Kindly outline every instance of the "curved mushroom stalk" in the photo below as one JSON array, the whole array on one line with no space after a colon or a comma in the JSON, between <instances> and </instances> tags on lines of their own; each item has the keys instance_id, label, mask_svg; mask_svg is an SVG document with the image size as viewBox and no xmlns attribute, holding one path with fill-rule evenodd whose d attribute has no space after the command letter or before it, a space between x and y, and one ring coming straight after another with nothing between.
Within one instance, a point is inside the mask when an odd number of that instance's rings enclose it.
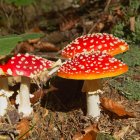
<instances>
[{"instance_id":1,"label":"curved mushroom stalk","mask_svg":"<svg viewBox=\"0 0 140 140\"><path fill-rule=\"evenodd\" d=\"M102 88L102 83L100 79L95 79L97 80L88 80L84 81L83 88L82 87L82 92L86 92L87 96L87 115L89 115L96 118L96 120L98 120L100 116L100 110L101 112L100 105L99 93L103 93Z\"/></svg>"},{"instance_id":2,"label":"curved mushroom stalk","mask_svg":"<svg viewBox=\"0 0 140 140\"><path fill-rule=\"evenodd\" d=\"M0 117L4 116L6 113L6 111L8 107L8 102L6 96L1 95L1 92L0 94Z\"/></svg>"},{"instance_id":3,"label":"curved mushroom stalk","mask_svg":"<svg viewBox=\"0 0 140 140\"><path fill-rule=\"evenodd\" d=\"M8 104L7 97L4 95L7 90L8 92L8 79L6 78L1 78L0 81L0 116L4 116L6 114L6 110L8 106Z\"/></svg>"},{"instance_id":4,"label":"curved mushroom stalk","mask_svg":"<svg viewBox=\"0 0 140 140\"><path fill-rule=\"evenodd\" d=\"M30 78L26 77L21 77L21 83L20 87L19 96L17 98L19 97L19 99L16 99L16 103L20 104L19 105L18 109L19 113L23 113L23 117L27 117L28 116L32 113L33 109L31 106L30 99Z\"/></svg>"}]
</instances>

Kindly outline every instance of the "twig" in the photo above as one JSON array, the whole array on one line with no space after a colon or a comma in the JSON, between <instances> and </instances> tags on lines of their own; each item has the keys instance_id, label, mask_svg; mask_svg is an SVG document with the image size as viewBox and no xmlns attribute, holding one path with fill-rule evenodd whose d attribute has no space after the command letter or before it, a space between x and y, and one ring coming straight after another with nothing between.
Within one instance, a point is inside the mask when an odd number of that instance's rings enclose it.
<instances>
[{"instance_id":1,"label":"twig","mask_svg":"<svg viewBox=\"0 0 140 140\"><path fill-rule=\"evenodd\" d=\"M111 0L107 0L107 3L104 9L104 12L107 12L110 4L111 2Z\"/></svg>"}]
</instances>

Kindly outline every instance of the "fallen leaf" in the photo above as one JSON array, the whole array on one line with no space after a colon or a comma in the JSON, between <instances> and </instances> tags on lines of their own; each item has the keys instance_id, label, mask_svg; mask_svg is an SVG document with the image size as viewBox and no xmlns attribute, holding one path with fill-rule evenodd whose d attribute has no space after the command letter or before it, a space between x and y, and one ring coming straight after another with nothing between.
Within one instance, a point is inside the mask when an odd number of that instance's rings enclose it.
<instances>
[{"instance_id":1,"label":"fallen leaf","mask_svg":"<svg viewBox=\"0 0 140 140\"><path fill-rule=\"evenodd\" d=\"M49 110L45 108L44 111L43 118L44 118L48 115L49 111Z\"/></svg>"},{"instance_id":2,"label":"fallen leaf","mask_svg":"<svg viewBox=\"0 0 140 140\"><path fill-rule=\"evenodd\" d=\"M16 128L19 133L19 135L18 140L22 140L27 138L29 135L30 128L29 124L30 124L29 120L27 118L23 118L17 125Z\"/></svg>"},{"instance_id":3,"label":"fallen leaf","mask_svg":"<svg viewBox=\"0 0 140 140\"><path fill-rule=\"evenodd\" d=\"M73 17L70 18L66 20L60 24L60 31L66 31L72 29L76 24L79 20L78 18L71 18Z\"/></svg>"},{"instance_id":4,"label":"fallen leaf","mask_svg":"<svg viewBox=\"0 0 140 140\"><path fill-rule=\"evenodd\" d=\"M43 33L41 29L38 27L34 27L27 32L31 33Z\"/></svg>"},{"instance_id":5,"label":"fallen leaf","mask_svg":"<svg viewBox=\"0 0 140 140\"><path fill-rule=\"evenodd\" d=\"M58 48L53 44L46 41L41 41L34 45L35 48L40 50L41 51L49 51L56 52L60 49Z\"/></svg>"},{"instance_id":6,"label":"fallen leaf","mask_svg":"<svg viewBox=\"0 0 140 140\"><path fill-rule=\"evenodd\" d=\"M104 108L118 115L119 116L124 116L135 117L134 113L132 112L130 112L126 111L125 107L120 104L116 102L111 99L104 97L102 98L100 98L101 104Z\"/></svg>"},{"instance_id":7,"label":"fallen leaf","mask_svg":"<svg viewBox=\"0 0 140 140\"><path fill-rule=\"evenodd\" d=\"M38 99L42 99L44 95L44 93L42 89L40 89L36 91L32 94L35 95L31 98L30 99L31 103L34 104L38 101L40 100Z\"/></svg>"},{"instance_id":8,"label":"fallen leaf","mask_svg":"<svg viewBox=\"0 0 140 140\"><path fill-rule=\"evenodd\" d=\"M32 43L33 44L37 43L40 39L41 38L36 38L34 39L30 39L27 41L31 44Z\"/></svg>"},{"instance_id":9,"label":"fallen leaf","mask_svg":"<svg viewBox=\"0 0 140 140\"><path fill-rule=\"evenodd\" d=\"M92 125L86 128L81 132L83 133L76 133L73 138L73 140L96 140L96 137L99 131L97 127L97 124L93 124L95 125Z\"/></svg>"},{"instance_id":10,"label":"fallen leaf","mask_svg":"<svg viewBox=\"0 0 140 140\"><path fill-rule=\"evenodd\" d=\"M33 52L35 48L33 48L35 47L31 45L27 42L21 42L21 44L20 42L14 50L14 53L20 53Z\"/></svg>"}]
</instances>

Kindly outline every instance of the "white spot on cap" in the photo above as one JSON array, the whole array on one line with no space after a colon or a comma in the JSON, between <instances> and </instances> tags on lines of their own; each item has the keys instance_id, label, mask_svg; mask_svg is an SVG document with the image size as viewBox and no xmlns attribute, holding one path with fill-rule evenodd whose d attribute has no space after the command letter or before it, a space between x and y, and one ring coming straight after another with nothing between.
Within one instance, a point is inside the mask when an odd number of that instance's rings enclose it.
<instances>
[{"instance_id":1,"label":"white spot on cap","mask_svg":"<svg viewBox=\"0 0 140 140\"><path fill-rule=\"evenodd\" d=\"M78 69L74 68L72 68L73 71L74 69L74 71Z\"/></svg>"},{"instance_id":2,"label":"white spot on cap","mask_svg":"<svg viewBox=\"0 0 140 140\"><path fill-rule=\"evenodd\" d=\"M95 42L94 41L93 38L90 42L91 43Z\"/></svg>"},{"instance_id":3,"label":"white spot on cap","mask_svg":"<svg viewBox=\"0 0 140 140\"><path fill-rule=\"evenodd\" d=\"M83 69L86 67L83 65L81 65L80 68Z\"/></svg>"},{"instance_id":4,"label":"white spot on cap","mask_svg":"<svg viewBox=\"0 0 140 140\"><path fill-rule=\"evenodd\" d=\"M88 43L83 43L84 46L88 45L86 44Z\"/></svg>"},{"instance_id":5,"label":"white spot on cap","mask_svg":"<svg viewBox=\"0 0 140 140\"><path fill-rule=\"evenodd\" d=\"M104 50L101 52L106 53L107 53L107 50Z\"/></svg>"},{"instance_id":6,"label":"white spot on cap","mask_svg":"<svg viewBox=\"0 0 140 140\"><path fill-rule=\"evenodd\" d=\"M21 61L24 61L25 59L25 57L23 57L22 56Z\"/></svg>"},{"instance_id":7,"label":"white spot on cap","mask_svg":"<svg viewBox=\"0 0 140 140\"><path fill-rule=\"evenodd\" d=\"M19 60L19 64L22 64L21 60L20 62Z\"/></svg>"},{"instance_id":8,"label":"white spot on cap","mask_svg":"<svg viewBox=\"0 0 140 140\"><path fill-rule=\"evenodd\" d=\"M28 57L29 55L29 53L26 53L25 56Z\"/></svg>"},{"instance_id":9,"label":"white spot on cap","mask_svg":"<svg viewBox=\"0 0 140 140\"><path fill-rule=\"evenodd\" d=\"M20 65L16 65L17 68L20 68Z\"/></svg>"},{"instance_id":10,"label":"white spot on cap","mask_svg":"<svg viewBox=\"0 0 140 140\"><path fill-rule=\"evenodd\" d=\"M122 51L125 51L126 47L121 45L120 48Z\"/></svg>"},{"instance_id":11,"label":"white spot on cap","mask_svg":"<svg viewBox=\"0 0 140 140\"><path fill-rule=\"evenodd\" d=\"M16 58L14 57L11 58L12 60Z\"/></svg>"},{"instance_id":12,"label":"white spot on cap","mask_svg":"<svg viewBox=\"0 0 140 140\"><path fill-rule=\"evenodd\" d=\"M7 69L7 73L10 75L14 74L13 73L11 69Z\"/></svg>"},{"instance_id":13,"label":"white spot on cap","mask_svg":"<svg viewBox=\"0 0 140 140\"><path fill-rule=\"evenodd\" d=\"M32 60L37 60L34 58L32 58Z\"/></svg>"},{"instance_id":14,"label":"white spot on cap","mask_svg":"<svg viewBox=\"0 0 140 140\"><path fill-rule=\"evenodd\" d=\"M101 49L102 47L102 45L100 45L99 44L98 49Z\"/></svg>"},{"instance_id":15,"label":"white spot on cap","mask_svg":"<svg viewBox=\"0 0 140 140\"><path fill-rule=\"evenodd\" d=\"M94 45L91 45L90 47L91 49L94 48Z\"/></svg>"},{"instance_id":16,"label":"white spot on cap","mask_svg":"<svg viewBox=\"0 0 140 140\"><path fill-rule=\"evenodd\" d=\"M78 50L81 49L81 46L78 46L77 48Z\"/></svg>"},{"instance_id":17,"label":"white spot on cap","mask_svg":"<svg viewBox=\"0 0 140 140\"><path fill-rule=\"evenodd\" d=\"M20 53L16 55L19 57L22 55Z\"/></svg>"},{"instance_id":18,"label":"white spot on cap","mask_svg":"<svg viewBox=\"0 0 140 140\"><path fill-rule=\"evenodd\" d=\"M40 65L40 69L44 68L42 67L44 66Z\"/></svg>"},{"instance_id":19,"label":"white spot on cap","mask_svg":"<svg viewBox=\"0 0 140 140\"><path fill-rule=\"evenodd\" d=\"M120 67L124 65L123 64L119 64Z\"/></svg>"},{"instance_id":20,"label":"white spot on cap","mask_svg":"<svg viewBox=\"0 0 140 140\"><path fill-rule=\"evenodd\" d=\"M110 42L110 46L114 46L114 44Z\"/></svg>"},{"instance_id":21,"label":"white spot on cap","mask_svg":"<svg viewBox=\"0 0 140 140\"><path fill-rule=\"evenodd\" d=\"M11 61L11 64L14 64L14 61Z\"/></svg>"},{"instance_id":22,"label":"white spot on cap","mask_svg":"<svg viewBox=\"0 0 140 140\"><path fill-rule=\"evenodd\" d=\"M28 61L25 61L25 64L28 64Z\"/></svg>"}]
</instances>

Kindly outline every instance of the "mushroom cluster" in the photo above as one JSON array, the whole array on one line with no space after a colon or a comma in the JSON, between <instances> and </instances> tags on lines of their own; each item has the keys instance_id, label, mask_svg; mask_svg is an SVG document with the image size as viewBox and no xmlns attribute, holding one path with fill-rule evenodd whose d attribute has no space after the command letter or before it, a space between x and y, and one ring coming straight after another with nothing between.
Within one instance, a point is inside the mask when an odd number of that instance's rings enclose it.
<instances>
[{"instance_id":1,"label":"mushroom cluster","mask_svg":"<svg viewBox=\"0 0 140 140\"><path fill-rule=\"evenodd\" d=\"M83 85L82 92L86 92L87 94L87 114L97 118L98 119L100 115L100 109L99 104L100 102L98 93L102 93L102 87L101 78L110 77L116 76L124 73L128 70L128 66L119 60L113 57L115 55L127 51L129 48L128 44L123 40L116 37L111 34L103 33L96 33L94 34L90 34L82 36L77 38L65 47L64 48L61 53L62 57L69 58L66 62L65 61L58 71L58 76L62 77L63 78L73 79L77 80L78 79L85 80Z\"/></svg>"},{"instance_id":2,"label":"mushroom cluster","mask_svg":"<svg viewBox=\"0 0 140 140\"><path fill-rule=\"evenodd\" d=\"M1 76L3 74L6 76L21 76L21 82L19 94L17 102L19 105L18 109L19 113L23 113L23 116L29 116L32 112L33 109L32 109L30 101L30 96L29 98L30 92L30 79L38 76L43 72L48 70L46 69L52 68L54 63L54 62L51 61L43 58L42 57L38 57L34 55L30 55L27 53L25 54L17 54L9 59L7 63L6 61L6 64L0 66L0 72ZM6 108L0 109L4 110L7 108L5 107ZM4 115L5 111L4 113L1 115Z\"/></svg>"}]
</instances>

